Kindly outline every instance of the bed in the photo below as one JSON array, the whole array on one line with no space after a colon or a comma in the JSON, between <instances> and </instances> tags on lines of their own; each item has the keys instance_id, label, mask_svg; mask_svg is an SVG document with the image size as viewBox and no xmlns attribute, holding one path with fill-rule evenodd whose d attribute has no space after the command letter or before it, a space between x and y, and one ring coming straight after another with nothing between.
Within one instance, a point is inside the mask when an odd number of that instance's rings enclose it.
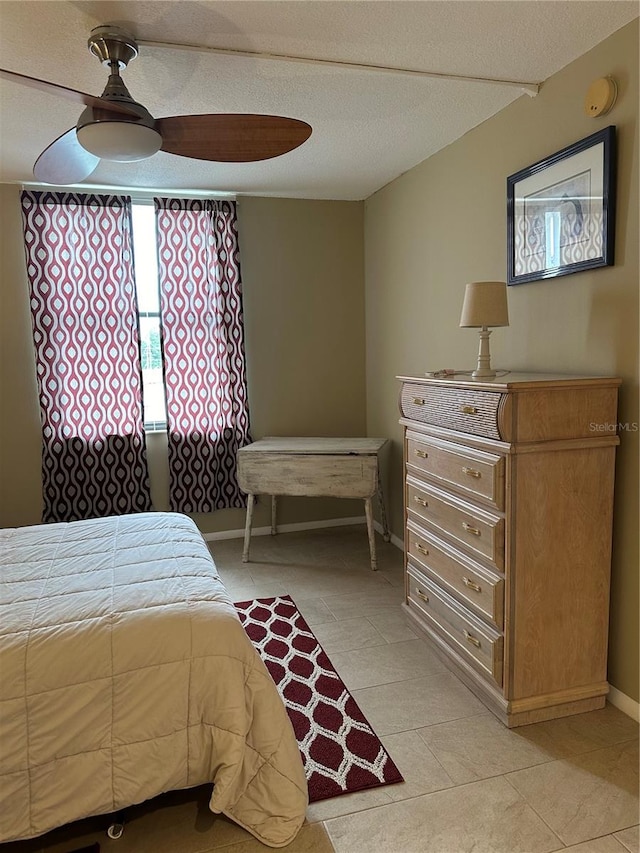
<instances>
[{"instance_id":1,"label":"bed","mask_svg":"<svg viewBox=\"0 0 640 853\"><path fill-rule=\"evenodd\" d=\"M213 783L210 810L226 815L272 848L291 842L305 819L307 788L300 754L287 714L268 672L245 633L199 531L188 517L173 513L144 513L134 515L2 530L0 536L0 842L33 837L85 816L113 813L167 791Z\"/></svg>"}]
</instances>

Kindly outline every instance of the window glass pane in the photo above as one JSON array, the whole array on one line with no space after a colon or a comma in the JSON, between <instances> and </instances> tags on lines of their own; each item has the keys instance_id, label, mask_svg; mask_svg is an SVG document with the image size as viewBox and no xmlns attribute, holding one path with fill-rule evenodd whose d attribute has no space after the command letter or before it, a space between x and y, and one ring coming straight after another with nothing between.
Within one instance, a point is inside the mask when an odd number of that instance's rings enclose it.
<instances>
[{"instance_id":1,"label":"window glass pane","mask_svg":"<svg viewBox=\"0 0 640 853\"><path fill-rule=\"evenodd\" d=\"M132 209L134 253L136 284L140 312L159 312L158 278L156 248L156 235L155 212L153 205L133 204Z\"/></svg>"},{"instance_id":2,"label":"window glass pane","mask_svg":"<svg viewBox=\"0 0 640 853\"><path fill-rule=\"evenodd\" d=\"M160 334L159 317L140 317L141 352L143 383L144 415L145 425L164 424L166 420L165 397L163 379L160 346Z\"/></svg>"}]
</instances>

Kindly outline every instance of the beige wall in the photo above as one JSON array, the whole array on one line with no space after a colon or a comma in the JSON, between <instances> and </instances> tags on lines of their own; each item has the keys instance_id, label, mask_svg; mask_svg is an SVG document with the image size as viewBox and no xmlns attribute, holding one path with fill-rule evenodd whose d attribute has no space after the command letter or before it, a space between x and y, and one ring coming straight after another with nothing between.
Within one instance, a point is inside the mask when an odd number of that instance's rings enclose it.
<instances>
[{"instance_id":1,"label":"beige wall","mask_svg":"<svg viewBox=\"0 0 640 853\"><path fill-rule=\"evenodd\" d=\"M365 431L365 363L363 259L363 203L246 198L238 200L238 212L245 313L247 369L253 438L269 434L296 435L362 435ZM0 527L39 523L41 518L40 429L25 266L17 186L0 186L0 215L2 220L0 342ZM279 519L282 523L364 515L359 502L293 498L280 502ZM147 437L154 508L167 509L166 435L154 434ZM244 528L244 510L226 510L195 517L203 533ZM259 502L254 521L256 528L271 523L266 501Z\"/></svg>"},{"instance_id":2,"label":"beige wall","mask_svg":"<svg viewBox=\"0 0 640 853\"><path fill-rule=\"evenodd\" d=\"M617 125L619 167L615 266L555 279L509 288L510 328L494 330L491 345L494 366L515 369L620 375L623 379L619 412L620 422L638 423L638 21L617 33L546 82L537 98L522 97L491 119L372 196L365 204L365 252L368 432L393 436L393 463L389 484L392 530L399 536L402 530L401 445L395 375L448 367L464 369L476 366L477 331L458 327L465 283L475 280L506 279L506 177L609 124ZM638 695L638 432L622 432L617 467L610 645L610 683L637 701ZM583 98L592 79L611 74L619 83L619 100L610 115L594 120L583 115Z\"/></svg>"}]
</instances>

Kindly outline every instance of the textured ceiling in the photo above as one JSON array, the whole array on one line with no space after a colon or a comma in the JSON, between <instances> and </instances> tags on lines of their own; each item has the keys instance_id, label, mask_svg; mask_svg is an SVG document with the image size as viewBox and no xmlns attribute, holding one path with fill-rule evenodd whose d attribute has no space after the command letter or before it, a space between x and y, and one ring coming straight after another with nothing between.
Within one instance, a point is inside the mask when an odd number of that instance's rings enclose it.
<instances>
[{"instance_id":1,"label":"textured ceiling","mask_svg":"<svg viewBox=\"0 0 640 853\"><path fill-rule=\"evenodd\" d=\"M403 67L452 74L541 82L639 15L637 2L584 0L352 0L260 0L93 2L0 1L0 64L6 68L100 95L107 73L85 47L90 30L99 24L118 23L142 40L186 43ZM125 164L102 163L86 184L176 190L208 190L307 198L363 199L523 95L518 88L189 51L145 46L123 75L131 94L157 117L182 113L231 112L273 113L303 119L313 126L313 135L301 148L275 160L249 164L222 164L190 160L161 152L145 162ZM32 181L32 164L49 142L76 124L80 108L60 98L1 80L0 182Z\"/></svg>"}]
</instances>

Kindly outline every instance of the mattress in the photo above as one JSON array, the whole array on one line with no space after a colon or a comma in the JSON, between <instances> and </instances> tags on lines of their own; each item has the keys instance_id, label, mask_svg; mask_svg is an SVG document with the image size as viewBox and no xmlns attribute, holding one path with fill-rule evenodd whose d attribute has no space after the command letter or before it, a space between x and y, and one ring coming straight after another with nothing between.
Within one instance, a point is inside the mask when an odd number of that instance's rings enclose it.
<instances>
[{"instance_id":1,"label":"mattress","mask_svg":"<svg viewBox=\"0 0 640 853\"><path fill-rule=\"evenodd\" d=\"M88 815L109 814L167 791L213 783L210 810L227 815L268 846L281 847L292 841L305 818L307 787L298 746L281 699L263 663L245 633L200 533L188 517L173 513L142 514L2 530L0 534L0 842L28 838Z\"/></svg>"}]
</instances>

